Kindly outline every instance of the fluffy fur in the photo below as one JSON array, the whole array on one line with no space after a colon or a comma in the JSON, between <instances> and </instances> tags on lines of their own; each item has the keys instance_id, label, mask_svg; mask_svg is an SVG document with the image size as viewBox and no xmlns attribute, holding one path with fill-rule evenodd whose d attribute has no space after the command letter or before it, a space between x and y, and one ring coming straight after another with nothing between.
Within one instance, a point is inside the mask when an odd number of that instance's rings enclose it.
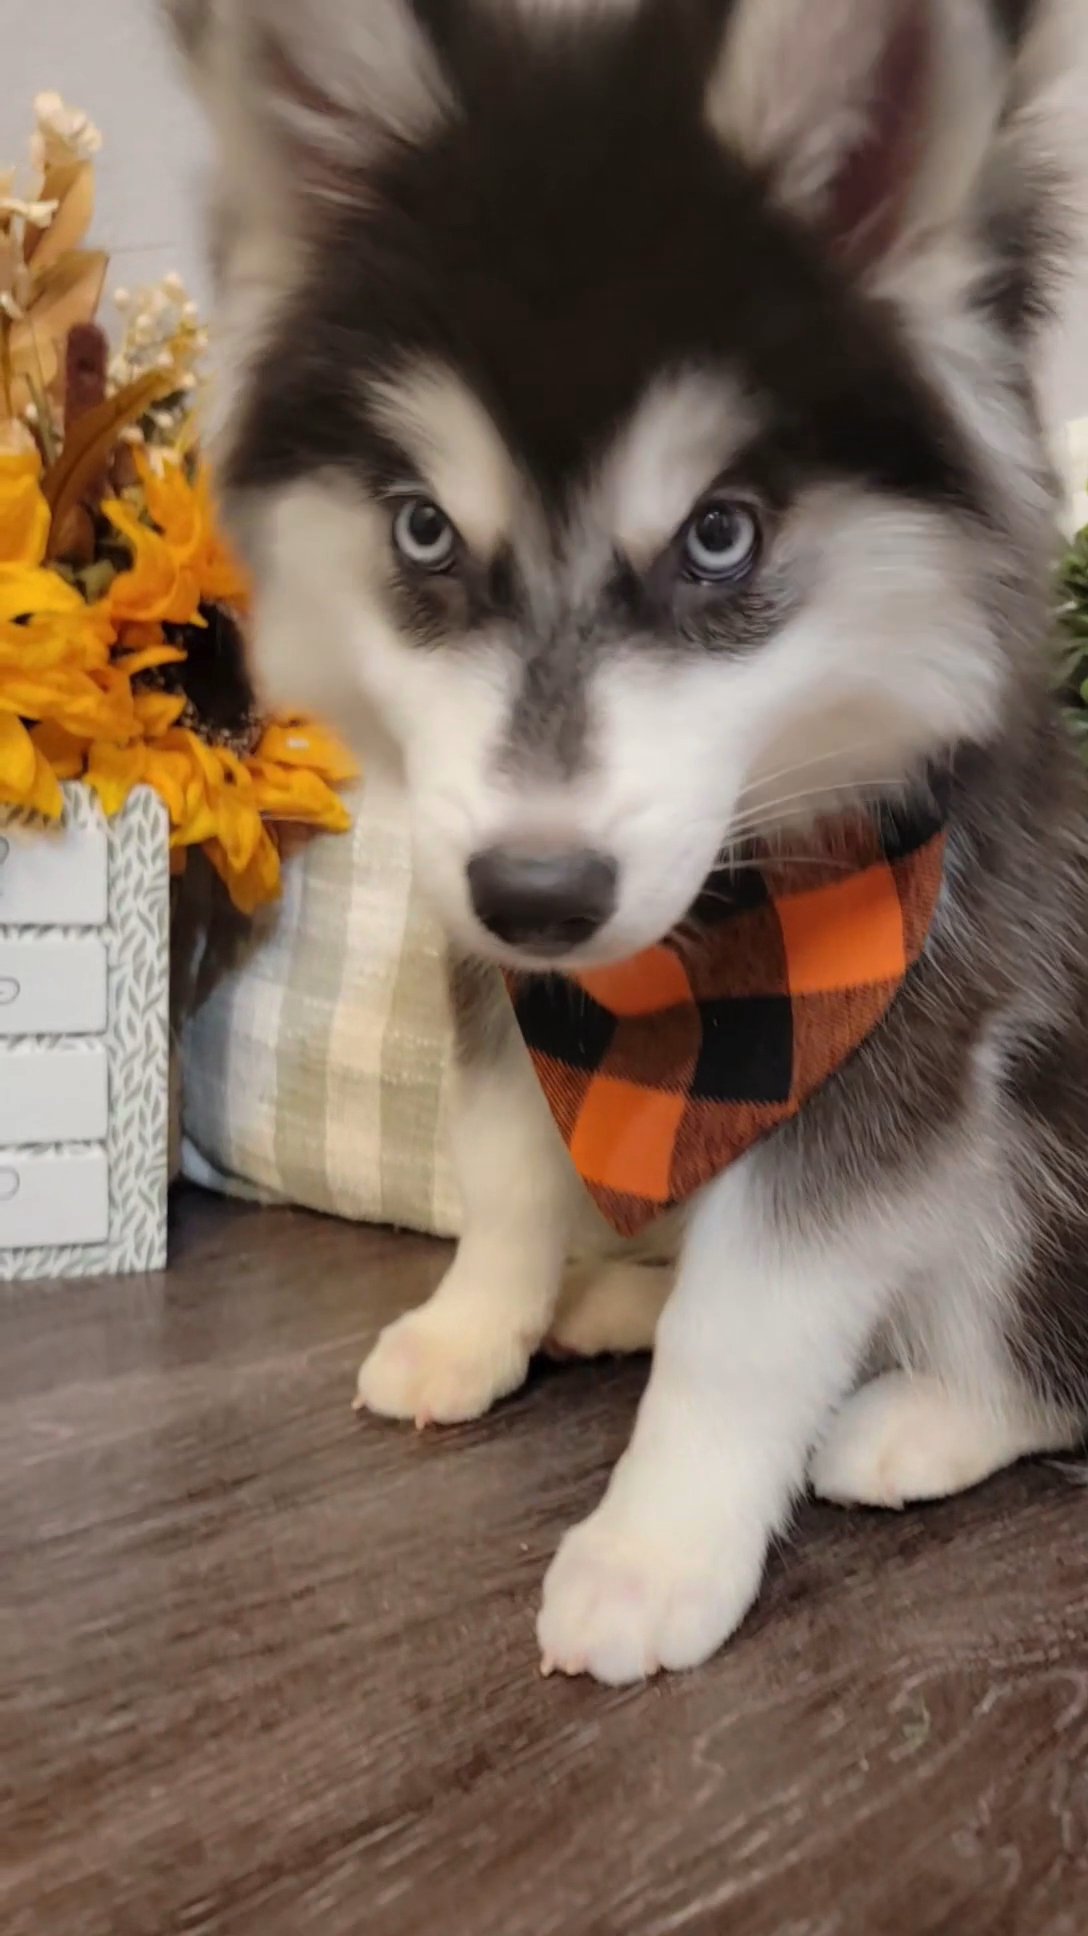
<instances>
[{"instance_id":1,"label":"fluffy fur","mask_svg":"<svg viewBox=\"0 0 1088 1936\"><path fill-rule=\"evenodd\" d=\"M1058 12L1039 0L432 0L185 0L182 27L229 157L216 220L230 362L222 451L230 508L258 577L257 674L276 699L323 707L405 775L423 881L451 935L462 1050L463 1244L436 1298L386 1333L360 1374L360 1402L385 1415L440 1421L476 1416L519 1384L541 1340L588 1351L657 1346L633 1441L595 1515L565 1539L546 1583L539 1632L546 1665L618 1683L703 1661L743 1619L806 1473L828 1498L893 1506L974 1484L1012 1458L1074 1445L1088 1417L1088 1241L1082 1173L1088 1118L1088 863L1084 787L1048 691L1047 600L1055 509L1034 406L1034 366L1055 234L1052 171L1041 135ZM478 853L590 850L616 862L615 910L565 963L619 960L683 923L723 851L745 865L756 837L801 854L827 814L925 789L938 772L952 791L948 880L926 958L886 1024L800 1117L707 1190L683 1223L674 1289L651 1259L563 1277L586 1211L487 963L541 964L481 925L467 871ZM742 583L698 582L683 564L691 514L723 499L757 517L763 549ZM431 575L399 556L391 533L407 500L436 502L459 533L452 568Z\"/></svg>"}]
</instances>

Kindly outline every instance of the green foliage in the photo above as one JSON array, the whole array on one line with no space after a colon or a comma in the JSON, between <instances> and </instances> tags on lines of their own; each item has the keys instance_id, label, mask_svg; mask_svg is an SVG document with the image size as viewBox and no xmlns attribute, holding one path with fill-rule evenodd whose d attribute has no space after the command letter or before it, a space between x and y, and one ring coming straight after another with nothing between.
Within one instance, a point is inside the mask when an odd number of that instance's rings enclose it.
<instances>
[{"instance_id":1,"label":"green foliage","mask_svg":"<svg viewBox=\"0 0 1088 1936\"><path fill-rule=\"evenodd\" d=\"M1063 646L1061 661L1061 682L1072 726L1088 761L1088 526L1074 540L1061 569L1059 613Z\"/></svg>"}]
</instances>

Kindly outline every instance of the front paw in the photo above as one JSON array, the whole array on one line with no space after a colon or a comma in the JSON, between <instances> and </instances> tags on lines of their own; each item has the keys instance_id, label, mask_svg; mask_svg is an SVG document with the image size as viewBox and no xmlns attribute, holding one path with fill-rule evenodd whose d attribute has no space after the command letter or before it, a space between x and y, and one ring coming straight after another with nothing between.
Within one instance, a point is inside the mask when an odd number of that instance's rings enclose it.
<instances>
[{"instance_id":1,"label":"front paw","mask_svg":"<svg viewBox=\"0 0 1088 1936\"><path fill-rule=\"evenodd\" d=\"M620 1260L589 1267L576 1267L568 1273L553 1323L543 1345L544 1354L560 1360L632 1355L652 1352L657 1325L671 1289L673 1273L669 1268Z\"/></svg>"},{"instance_id":2,"label":"front paw","mask_svg":"<svg viewBox=\"0 0 1088 1936\"><path fill-rule=\"evenodd\" d=\"M610 1687L648 1680L662 1670L686 1671L705 1663L740 1625L759 1591L765 1547L745 1552L741 1543L724 1549L718 1542L664 1528L635 1531L611 1523L607 1505L565 1536L546 1578L537 1629L544 1673L587 1674Z\"/></svg>"},{"instance_id":3,"label":"front paw","mask_svg":"<svg viewBox=\"0 0 1088 1936\"><path fill-rule=\"evenodd\" d=\"M468 1329L464 1320L457 1322L430 1306L408 1314L385 1330L359 1372L355 1409L391 1419L414 1421L418 1427L464 1423L480 1418L497 1402L519 1388L526 1378L529 1362L529 1347L506 1330Z\"/></svg>"}]
</instances>

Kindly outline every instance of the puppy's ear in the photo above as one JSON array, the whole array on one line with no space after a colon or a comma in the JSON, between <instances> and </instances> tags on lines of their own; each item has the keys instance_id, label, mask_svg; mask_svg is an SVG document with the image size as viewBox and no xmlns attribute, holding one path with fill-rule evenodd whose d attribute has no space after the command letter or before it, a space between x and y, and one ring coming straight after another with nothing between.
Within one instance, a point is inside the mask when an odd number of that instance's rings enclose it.
<instances>
[{"instance_id":1,"label":"puppy's ear","mask_svg":"<svg viewBox=\"0 0 1088 1936\"><path fill-rule=\"evenodd\" d=\"M367 167L389 143L420 141L439 123L448 103L433 47L422 30L410 0L166 0L174 27L211 115L227 166L235 164L248 179L231 185L254 202L278 200L280 221L300 214L303 227L315 204L354 198L362 191Z\"/></svg>"},{"instance_id":2,"label":"puppy's ear","mask_svg":"<svg viewBox=\"0 0 1088 1936\"><path fill-rule=\"evenodd\" d=\"M713 129L770 179L774 194L793 211L823 228L852 258L873 263L904 238L953 225L969 209L1007 98L1012 54L989 0L739 0L733 10L705 105Z\"/></svg>"},{"instance_id":3,"label":"puppy's ear","mask_svg":"<svg viewBox=\"0 0 1088 1936\"><path fill-rule=\"evenodd\" d=\"M182 51L194 64L198 61L202 40L212 12L211 0L163 0L166 18Z\"/></svg>"}]
</instances>

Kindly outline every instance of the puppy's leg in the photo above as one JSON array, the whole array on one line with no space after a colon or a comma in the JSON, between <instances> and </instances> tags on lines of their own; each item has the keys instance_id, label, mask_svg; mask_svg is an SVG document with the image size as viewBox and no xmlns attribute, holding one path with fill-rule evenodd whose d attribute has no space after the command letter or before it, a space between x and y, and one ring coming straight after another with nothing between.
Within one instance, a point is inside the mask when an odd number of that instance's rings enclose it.
<instances>
[{"instance_id":1,"label":"puppy's leg","mask_svg":"<svg viewBox=\"0 0 1088 1936\"><path fill-rule=\"evenodd\" d=\"M847 1391L894 1284L897 1262L876 1241L825 1236L807 1242L796 1227L781 1227L762 1183L758 1151L712 1186L694 1214L674 1290L658 1326L652 1374L632 1440L597 1511L564 1539L545 1583L538 1633L546 1669L589 1673L611 1685L636 1681L661 1669L690 1669L707 1659L744 1618L758 1591L769 1541L786 1524L792 1500L804 1485L808 1455L829 1413Z\"/></svg>"},{"instance_id":2,"label":"puppy's leg","mask_svg":"<svg viewBox=\"0 0 1088 1936\"><path fill-rule=\"evenodd\" d=\"M462 1197L463 1232L453 1265L430 1302L386 1329L359 1373L357 1408L420 1424L451 1424L477 1418L523 1383L530 1361L553 1319L581 1189L541 1092L501 987L494 997L481 989L478 1000L491 1006L467 1029L462 1008L462 1053L455 1110L455 1152Z\"/></svg>"},{"instance_id":3,"label":"puppy's leg","mask_svg":"<svg viewBox=\"0 0 1088 1936\"><path fill-rule=\"evenodd\" d=\"M676 1267L619 1259L572 1267L565 1281L556 1315L544 1343L545 1353L558 1359L635 1355L652 1351L657 1326L674 1282Z\"/></svg>"},{"instance_id":4,"label":"puppy's leg","mask_svg":"<svg viewBox=\"0 0 1088 1936\"><path fill-rule=\"evenodd\" d=\"M842 1409L812 1463L812 1485L818 1495L834 1503L899 1509L910 1503L938 1499L974 1487L1005 1467L1033 1454L1071 1449L1082 1437L1083 1423L1070 1413L1032 1401L1027 1394L997 1387L987 1400L932 1375L899 1370L865 1385Z\"/></svg>"},{"instance_id":5,"label":"puppy's leg","mask_svg":"<svg viewBox=\"0 0 1088 1936\"><path fill-rule=\"evenodd\" d=\"M893 1508L970 1489L1004 1467L1033 1454L1070 1449L1083 1435L1085 1419L1071 1400L1068 1380L1048 1381L1047 1372L1062 1363L1060 1326L1055 1335L1056 1350L1029 1372L1016 1348L1024 1277L1035 1267L1050 1270L1054 1258L1039 1241L1037 1219L1047 1200L1047 1170L1029 1141L995 1103L986 1060L982 1060L975 1119L941 1178L931 1184L929 1215L919 1220L917 1246L923 1262L910 1275L896 1300L894 1334L898 1367L862 1387L832 1422L811 1463L813 1490L835 1503Z\"/></svg>"}]
</instances>

